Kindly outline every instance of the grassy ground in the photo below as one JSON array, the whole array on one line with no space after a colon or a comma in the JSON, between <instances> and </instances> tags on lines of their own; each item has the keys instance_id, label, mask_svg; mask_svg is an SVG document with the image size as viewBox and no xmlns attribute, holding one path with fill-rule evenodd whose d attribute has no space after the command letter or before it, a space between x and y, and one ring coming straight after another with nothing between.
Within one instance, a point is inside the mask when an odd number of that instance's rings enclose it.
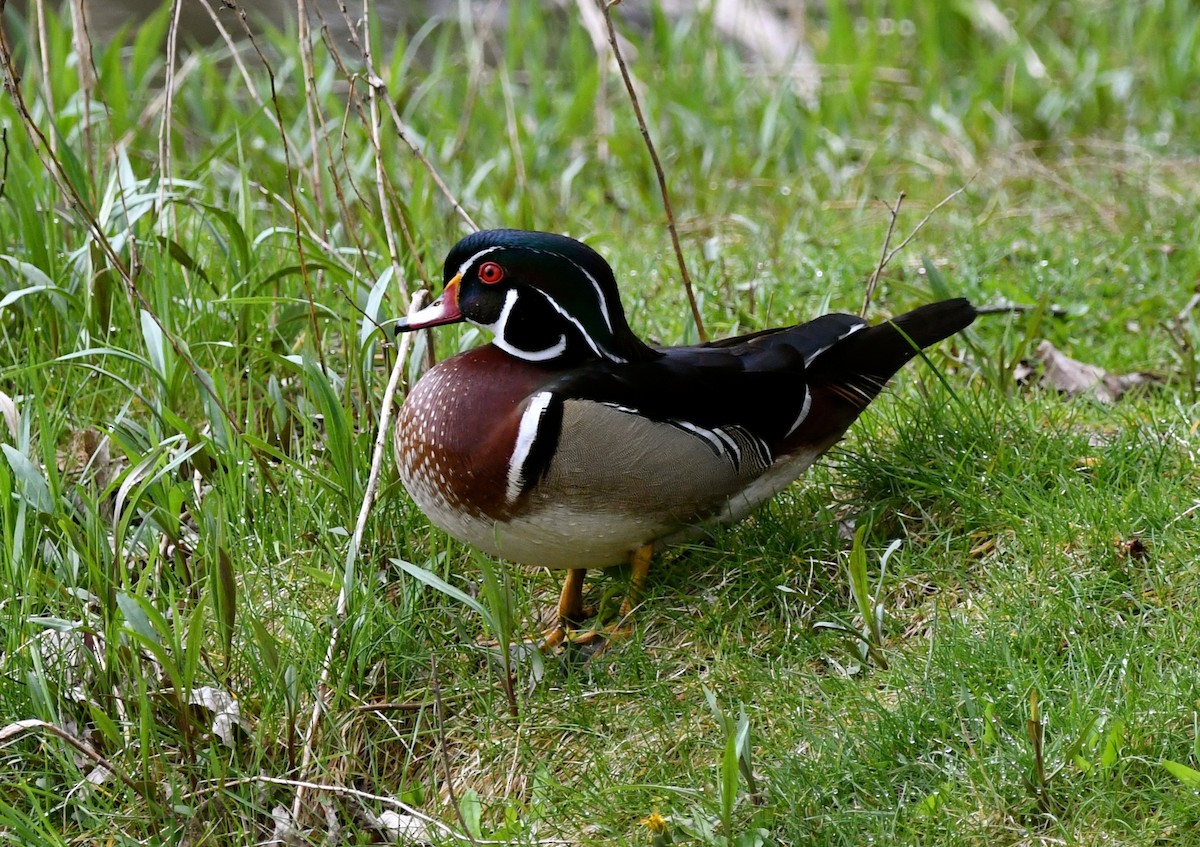
<instances>
[{"instance_id":1,"label":"grassy ground","mask_svg":"<svg viewBox=\"0 0 1200 847\"><path fill-rule=\"evenodd\" d=\"M885 269L871 312L881 319L948 291L984 304L1016 303L907 369L823 465L750 520L660 558L633 636L594 658L521 659L511 700L483 636L533 631L557 596L555 575L493 566L428 526L386 466L360 548L351 544L393 350L375 324L403 311L404 292L438 280L442 255L467 228L396 133L389 102L479 224L559 229L586 238L615 264L634 327L664 344L694 339L647 155L625 96L579 25L516 2L497 20L434 21L414 35L372 33L373 67L353 43L314 41L309 91L296 33L258 32L236 61L219 46L164 72L165 14L146 21L126 44L94 45L93 81L63 21L32 29L4 13L20 94L0 102L5 164L0 214L0 447L0 842L19 844L369 843L406 829L408 841L603 844L1200 844L1200 533L1197 529L1197 322L1185 309L1200 273L1199 11L1190 3L1023 2L998 20L991 3L913 3L826 4L809 26L823 81L815 103L721 44L703 19L628 29L633 67L663 157L709 333L720 335L859 307L901 191L897 241L950 192L963 188ZM1013 368L1042 341L1116 372L1153 371L1160 383L1113 406L1014 382ZM861 605L882 610L874 654L860 649ZM471 329L438 332L439 356L481 340ZM466 599L413 578L397 560L430 569ZM620 571L589 580L592 598L623 588ZM873 597L856 603L851 562ZM386 101L371 103L369 73L386 85Z\"/></svg>"}]
</instances>

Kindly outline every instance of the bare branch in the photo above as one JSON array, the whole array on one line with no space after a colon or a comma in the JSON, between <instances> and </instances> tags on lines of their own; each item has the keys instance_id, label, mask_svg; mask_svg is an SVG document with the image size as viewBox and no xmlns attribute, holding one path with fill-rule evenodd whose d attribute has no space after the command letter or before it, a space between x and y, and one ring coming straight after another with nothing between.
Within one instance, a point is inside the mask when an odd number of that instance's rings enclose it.
<instances>
[{"instance_id":1,"label":"bare branch","mask_svg":"<svg viewBox=\"0 0 1200 847\"><path fill-rule=\"evenodd\" d=\"M88 744L81 739L54 724L37 719L26 719L0 727L0 749L25 734L37 731L44 732L63 741L96 765L110 772L136 794L161 811L161 807L155 798L146 792L145 787L141 786L128 775Z\"/></svg>"},{"instance_id":2,"label":"bare branch","mask_svg":"<svg viewBox=\"0 0 1200 847\"><path fill-rule=\"evenodd\" d=\"M900 208L906 195L903 191L898 195L895 206L887 206L890 216L889 223L881 251L880 258L868 282L862 307L860 311L860 316L865 318L876 289L879 277L891 256L888 251L895 228Z\"/></svg>"},{"instance_id":3,"label":"bare branch","mask_svg":"<svg viewBox=\"0 0 1200 847\"><path fill-rule=\"evenodd\" d=\"M464 841L473 840L467 835L457 832L444 823L395 798L384 795L373 794L347 786L323 784L309 781L280 778L261 775L237 779L216 781L183 796L189 800L208 794L212 790L247 784L258 784L277 785L324 792L366 800L395 808L435 828L445 835ZM538 839L533 844L560 845L572 844L576 842L559 839ZM473 843L488 845L506 845L512 842L507 840L481 840Z\"/></svg>"},{"instance_id":4,"label":"bare branch","mask_svg":"<svg viewBox=\"0 0 1200 847\"><path fill-rule=\"evenodd\" d=\"M888 249L895 227L900 206L906 195L901 191L894 208L888 206L891 217L880 260L869 281L860 316L865 316L876 287L878 279L886 265L902 250L908 245L940 209L966 190L976 176L972 174L965 183L943 198L919 221L905 238L894 248Z\"/></svg>"},{"instance_id":5,"label":"bare branch","mask_svg":"<svg viewBox=\"0 0 1200 847\"><path fill-rule=\"evenodd\" d=\"M218 395L210 380L178 338L164 324L145 295L137 286L133 272L121 258L87 200L72 182L51 141L36 122L20 87L20 78L4 28L0 25L0 70L3 74L3 83L44 168L72 209L78 213L94 242L123 282L126 292L153 321L175 353L183 361L198 383L227 421L232 431L240 438L243 434L241 425ZM250 450L269 488L278 490L271 467L257 448ZM0 0L0 12L5 1Z\"/></svg>"},{"instance_id":6,"label":"bare branch","mask_svg":"<svg viewBox=\"0 0 1200 847\"><path fill-rule=\"evenodd\" d=\"M434 698L434 711L437 727L439 744L446 782L446 786L451 804L463 830L467 835L472 844L478 844L467 825L457 798L454 786L445 731L444 719L437 665L436 656L431 653L431 687Z\"/></svg>"},{"instance_id":7,"label":"bare branch","mask_svg":"<svg viewBox=\"0 0 1200 847\"><path fill-rule=\"evenodd\" d=\"M701 341L708 340L695 296L692 282L682 251L665 176L659 157L650 135L635 88L620 49L619 41L612 18L611 10L620 0L597 0L603 12L610 43L616 59L643 138L652 160L664 206L673 247L681 273L694 322Z\"/></svg>"},{"instance_id":8,"label":"bare branch","mask_svg":"<svg viewBox=\"0 0 1200 847\"><path fill-rule=\"evenodd\" d=\"M404 334L401 340L398 354L383 396L368 481L357 519L348 558L357 558L370 510L373 505L389 433L391 411L396 390L408 356L413 334ZM303 776L310 771L314 755L314 742L321 715L328 706L330 697L329 686L339 642L342 625L346 619L348 599L343 579L336 602L336 617L329 635L329 640L323 661L317 694L305 733L299 773ZM299 819L304 797L305 785L297 782L297 792L293 802L292 813L293 819ZM420 291L410 300L410 315L423 305Z\"/></svg>"}]
</instances>

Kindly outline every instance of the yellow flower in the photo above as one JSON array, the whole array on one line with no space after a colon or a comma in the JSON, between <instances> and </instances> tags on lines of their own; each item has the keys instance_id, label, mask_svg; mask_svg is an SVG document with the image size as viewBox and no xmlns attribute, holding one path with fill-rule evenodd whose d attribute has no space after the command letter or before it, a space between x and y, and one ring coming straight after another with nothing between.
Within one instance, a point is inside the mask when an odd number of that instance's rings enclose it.
<instances>
[{"instance_id":1,"label":"yellow flower","mask_svg":"<svg viewBox=\"0 0 1200 847\"><path fill-rule=\"evenodd\" d=\"M657 810L639 821L640 825L645 827L655 834L661 834L666 831L668 825L666 820Z\"/></svg>"}]
</instances>

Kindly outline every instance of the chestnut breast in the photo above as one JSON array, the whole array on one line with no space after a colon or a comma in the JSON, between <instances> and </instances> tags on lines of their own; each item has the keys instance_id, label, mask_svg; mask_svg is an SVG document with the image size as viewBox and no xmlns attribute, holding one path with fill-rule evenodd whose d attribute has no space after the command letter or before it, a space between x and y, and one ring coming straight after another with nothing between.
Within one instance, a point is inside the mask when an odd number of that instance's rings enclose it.
<instances>
[{"instance_id":1,"label":"chestnut breast","mask_svg":"<svg viewBox=\"0 0 1200 847\"><path fill-rule=\"evenodd\" d=\"M399 414L395 432L395 451L400 475L411 496L434 522L448 529L438 517L444 515L504 520L510 517L511 505L505 497L509 462L517 436L525 401L555 374L551 370L514 358L490 344L444 360L426 373L409 394Z\"/></svg>"}]
</instances>

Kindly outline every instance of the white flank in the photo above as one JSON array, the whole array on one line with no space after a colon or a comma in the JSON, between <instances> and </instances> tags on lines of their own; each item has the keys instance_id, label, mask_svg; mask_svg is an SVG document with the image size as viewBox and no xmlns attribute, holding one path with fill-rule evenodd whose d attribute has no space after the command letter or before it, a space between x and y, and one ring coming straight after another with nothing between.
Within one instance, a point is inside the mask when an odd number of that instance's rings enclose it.
<instances>
[{"instance_id":1,"label":"white flank","mask_svg":"<svg viewBox=\"0 0 1200 847\"><path fill-rule=\"evenodd\" d=\"M607 300L599 283L585 268L572 260L568 257L564 257L574 265L591 283L595 291L606 323L610 331L614 331L608 307Z\"/></svg>"},{"instance_id":2,"label":"white flank","mask_svg":"<svg viewBox=\"0 0 1200 847\"><path fill-rule=\"evenodd\" d=\"M540 392L532 397L521 419L516 440L508 467L506 496L509 503L514 502L518 497L526 480L525 465L532 447L536 439L542 418L553 397L552 392Z\"/></svg>"},{"instance_id":3,"label":"white flank","mask_svg":"<svg viewBox=\"0 0 1200 847\"><path fill-rule=\"evenodd\" d=\"M704 440L710 444L718 456L727 456L728 454L725 443L716 431L703 428L689 422L680 420L672 420L670 423Z\"/></svg>"}]
</instances>

